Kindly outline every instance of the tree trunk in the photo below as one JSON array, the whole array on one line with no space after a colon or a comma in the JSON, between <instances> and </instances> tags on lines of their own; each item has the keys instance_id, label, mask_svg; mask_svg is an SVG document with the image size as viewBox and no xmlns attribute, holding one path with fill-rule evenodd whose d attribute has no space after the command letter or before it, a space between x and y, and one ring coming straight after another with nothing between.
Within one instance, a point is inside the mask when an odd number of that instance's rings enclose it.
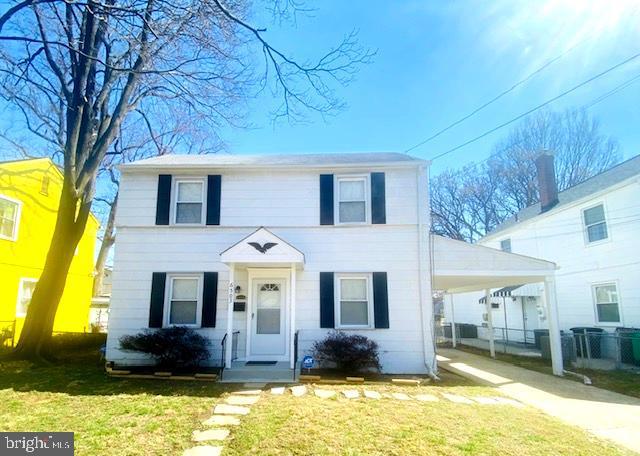
<instances>
[{"instance_id":1,"label":"tree trunk","mask_svg":"<svg viewBox=\"0 0 640 456\"><path fill-rule=\"evenodd\" d=\"M101 294L104 277L104 271L106 262L111 248L115 242L114 225L118 199L118 195L116 193L116 197L111 205L107 223L103 237L103 239L97 259L95 267L95 277L93 287L93 296L100 296Z\"/></svg>"},{"instance_id":2,"label":"tree trunk","mask_svg":"<svg viewBox=\"0 0 640 456\"><path fill-rule=\"evenodd\" d=\"M32 299L29 305L25 321L18 344L12 354L12 358L37 360L41 360L47 357L56 313L65 285L69 269L74 256L75 250L86 225L86 216L82 215L83 208L78 209L79 198L75 196L66 179L63 187L54 232L42 273L35 288Z\"/></svg>"}]
</instances>

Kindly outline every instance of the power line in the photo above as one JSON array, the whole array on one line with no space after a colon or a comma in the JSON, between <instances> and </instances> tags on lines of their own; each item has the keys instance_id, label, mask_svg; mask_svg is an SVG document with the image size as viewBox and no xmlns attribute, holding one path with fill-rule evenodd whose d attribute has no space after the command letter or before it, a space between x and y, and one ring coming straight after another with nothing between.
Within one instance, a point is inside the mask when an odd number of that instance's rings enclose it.
<instances>
[{"instance_id":1,"label":"power line","mask_svg":"<svg viewBox=\"0 0 640 456\"><path fill-rule=\"evenodd\" d=\"M590 38L588 38L568 49L558 56L548 61L527 76L493 98L480 106L467 115L461 118L435 133L431 136L404 151L405 154L431 141L447 131L463 122L489 106L531 79L536 75L554 63L562 58L567 54Z\"/></svg>"},{"instance_id":2,"label":"power line","mask_svg":"<svg viewBox=\"0 0 640 456\"><path fill-rule=\"evenodd\" d=\"M476 137L431 158L432 161L440 158L458 150L483 138L493 133L498 130L515 122L544 107L584 86L626 64L640 57L640 53L636 53L623 61L603 71L573 87L535 107L489 130Z\"/></svg>"}]
</instances>

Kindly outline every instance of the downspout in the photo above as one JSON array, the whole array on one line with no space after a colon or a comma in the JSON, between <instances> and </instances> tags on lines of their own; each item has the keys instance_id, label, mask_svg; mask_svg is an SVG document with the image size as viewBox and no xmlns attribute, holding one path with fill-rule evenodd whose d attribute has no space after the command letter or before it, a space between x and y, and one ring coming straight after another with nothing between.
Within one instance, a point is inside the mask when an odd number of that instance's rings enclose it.
<instances>
[{"instance_id":1,"label":"downspout","mask_svg":"<svg viewBox=\"0 0 640 456\"><path fill-rule=\"evenodd\" d=\"M419 276L419 297L423 347L424 363L428 374L433 380L438 380L435 353L435 342L433 338L432 323L433 318L429 319L427 309L424 307L431 302L431 285L426 283L426 278L432 276L431 266L427 260L432 256L431 247L429 243L425 241L425 237L429 236L429 226L427 221L425 221L426 212L429 208L428 194L425 194L428 184L424 165L416 168L417 201L418 235L418 254ZM430 349L433 353L433 357L429 358L427 354Z\"/></svg>"}]
</instances>

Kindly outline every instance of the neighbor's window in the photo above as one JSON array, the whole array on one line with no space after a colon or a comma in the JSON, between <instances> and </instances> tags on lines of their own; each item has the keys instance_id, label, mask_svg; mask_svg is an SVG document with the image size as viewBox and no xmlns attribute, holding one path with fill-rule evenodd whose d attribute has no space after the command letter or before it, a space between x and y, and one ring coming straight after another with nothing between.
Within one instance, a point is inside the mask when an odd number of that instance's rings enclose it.
<instances>
[{"instance_id":1,"label":"neighbor's window","mask_svg":"<svg viewBox=\"0 0 640 456\"><path fill-rule=\"evenodd\" d=\"M500 241L500 246L501 250L507 252L511 252L511 239L509 238L505 239Z\"/></svg>"},{"instance_id":2,"label":"neighbor's window","mask_svg":"<svg viewBox=\"0 0 640 456\"><path fill-rule=\"evenodd\" d=\"M201 224L203 220L204 196L204 182L200 180L178 180L176 183L175 220L175 224Z\"/></svg>"},{"instance_id":3,"label":"neighbor's window","mask_svg":"<svg viewBox=\"0 0 640 456\"><path fill-rule=\"evenodd\" d=\"M19 220L20 206L19 202L0 195L0 238L4 239L13 240L17 238Z\"/></svg>"},{"instance_id":4,"label":"neighbor's window","mask_svg":"<svg viewBox=\"0 0 640 456\"><path fill-rule=\"evenodd\" d=\"M200 276L170 276L170 285L168 305L168 325L180 325L195 326L199 324L200 307L201 307Z\"/></svg>"},{"instance_id":5,"label":"neighbor's window","mask_svg":"<svg viewBox=\"0 0 640 456\"><path fill-rule=\"evenodd\" d=\"M620 323L619 304L619 300L616 283L608 283L594 286L594 294L596 306L597 320L601 323Z\"/></svg>"},{"instance_id":6,"label":"neighbor's window","mask_svg":"<svg viewBox=\"0 0 640 456\"><path fill-rule=\"evenodd\" d=\"M35 289L37 283L37 279L21 279L16 310L16 317L25 317Z\"/></svg>"},{"instance_id":7,"label":"neighbor's window","mask_svg":"<svg viewBox=\"0 0 640 456\"><path fill-rule=\"evenodd\" d=\"M370 286L371 280L369 275L353 274L347 275L339 275L337 282L337 306L336 313L337 327L371 327L372 315L372 303Z\"/></svg>"},{"instance_id":8,"label":"neighbor's window","mask_svg":"<svg viewBox=\"0 0 640 456\"><path fill-rule=\"evenodd\" d=\"M608 238L607 226L605 217L604 206L601 204L583 211L583 216L587 239L589 243L600 241Z\"/></svg>"},{"instance_id":9,"label":"neighbor's window","mask_svg":"<svg viewBox=\"0 0 640 456\"><path fill-rule=\"evenodd\" d=\"M366 177L337 177L338 196L337 200L338 210L338 223L365 223L367 220L367 181Z\"/></svg>"}]
</instances>

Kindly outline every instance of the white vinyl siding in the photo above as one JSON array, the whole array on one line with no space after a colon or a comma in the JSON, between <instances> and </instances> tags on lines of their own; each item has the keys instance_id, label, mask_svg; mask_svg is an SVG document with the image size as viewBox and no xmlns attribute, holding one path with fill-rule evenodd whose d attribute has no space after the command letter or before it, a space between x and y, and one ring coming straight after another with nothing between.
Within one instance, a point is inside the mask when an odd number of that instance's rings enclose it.
<instances>
[{"instance_id":1,"label":"white vinyl siding","mask_svg":"<svg viewBox=\"0 0 640 456\"><path fill-rule=\"evenodd\" d=\"M335 312L336 328L371 328L373 320L372 281L370 274L337 274L335 297L336 295L336 308Z\"/></svg>"},{"instance_id":2,"label":"white vinyl siding","mask_svg":"<svg viewBox=\"0 0 640 456\"><path fill-rule=\"evenodd\" d=\"M339 176L336 178L337 186L336 211L338 224L360 224L367 223L369 216L368 180L366 176Z\"/></svg>"},{"instance_id":3,"label":"white vinyl siding","mask_svg":"<svg viewBox=\"0 0 640 456\"><path fill-rule=\"evenodd\" d=\"M0 195L0 239L16 240L18 232L18 228L20 216L21 203L19 201Z\"/></svg>"},{"instance_id":4,"label":"white vinyl siding","mask_svg":"<svg viewBox=\"0 0 640 456\"><path fill-rule=\"evenodd\" d=\"M204 219L205 195L204 191L205 187L204 179L176 179L174 190L175 197L174 202L174 224L180 224L199 225L203 223Z\"/></svg>"},{"instance_id":5,"label":"white vinyl siding","mask_svg":"<svg viewBox=\"0 0 640 456\"><path fill-rule=\"evenodd\" d=\"M165 306L166 326L199 326L202 307L202 277L199 275L184 275L173 274L168 276L168 292Z\"/></svg>"},{"instance_id":6,"label":"white vinyl siding","mask_svg":"<svg viewBox=\"0 0 640 456\"><path fill-rule=\"evenodd\" d=\"M619 298L616 283L605 283L592 286L596 310L596 318L598 323L603 323L608 324L621 322L619 306Z\"/></svg>"},{"instance_id":7,"label":"white vinyl siding","mask_svg":"<svg viewBox=\"0 0 640 456\"><path fill-rule=\"evenodd\" d=\"M583 218L587 242L592 243L605 240L608 238L608 232L605 214L604 205L599 203L599 205L583 210Z\"/></svg>"},{"instance_id":8,"label":"white vinyl siding","mask_svg":"<svg viewBox=\"0 0 640 456\"><path fill-rule=\"evenodd\" d=\"M30 278L22 278L20 282L17 305L16 306L16 317L25 317L35 289L38 280Z\"/></svg>"}]
</instances>

